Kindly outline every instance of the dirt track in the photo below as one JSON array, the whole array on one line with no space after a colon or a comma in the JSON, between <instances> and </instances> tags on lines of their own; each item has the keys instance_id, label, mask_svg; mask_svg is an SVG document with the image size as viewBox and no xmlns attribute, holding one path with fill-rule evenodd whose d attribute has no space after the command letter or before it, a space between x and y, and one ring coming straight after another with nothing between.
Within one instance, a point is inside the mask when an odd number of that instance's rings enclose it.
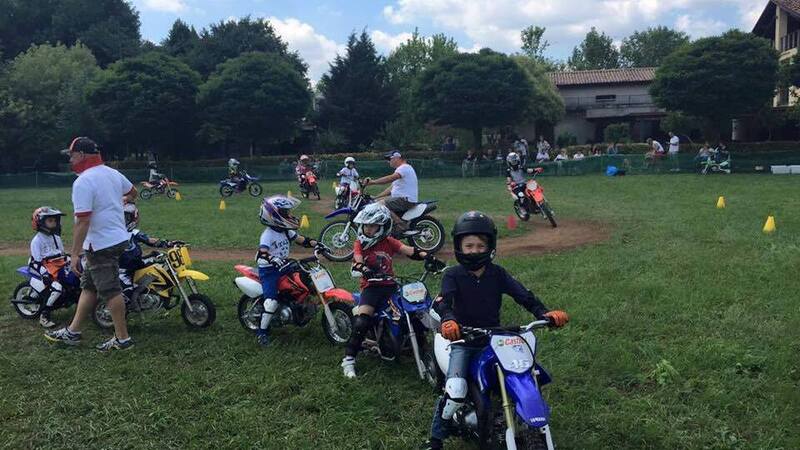
<instances>
[{"instance_id":1,"label":"dirt track","mask_svg":"<svg viewBox=\"0 0 800 450\"><path fill-rule=\"evenodd\" d=\"M611 231L609 226L600 222L579 221L560 219L558 228L553 229L545 222L534 218L528 223L520 223L519 226L529 230L523 235L499 240L498 252L501 256L524 255L536 255L548 253L554 253L604 241L610 237ZM250 262L254 256L254 249L249 248L215 249L204 248L194 246L192 250L192 257L196 260L232 261ZM27 256L29 252L29 246L22 244L0 244L0 256ZM452 249L447 243L440 254L446 257L452 257ZM306 256L310 254L307 250L300 248L294 248L293 253L299 256Z\"/></svg>"}]
</instances>

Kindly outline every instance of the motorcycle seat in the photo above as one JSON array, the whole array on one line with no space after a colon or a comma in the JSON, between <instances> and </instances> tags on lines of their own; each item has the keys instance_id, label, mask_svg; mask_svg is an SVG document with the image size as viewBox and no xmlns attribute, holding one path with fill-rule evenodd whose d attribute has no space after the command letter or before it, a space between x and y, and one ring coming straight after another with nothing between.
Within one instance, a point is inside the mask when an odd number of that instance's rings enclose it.
<instances>
[{"instance_id":1,"label":"motorcycle seat","mask_svg":"<svg viewBox=\"0 0 800 450\"><path fill-rule=\"evenodd\" d=\"M404 213L401 217L404 221L410 221L420 217L425 214L437 208L436 201L426 201L418 203L413 207Z\"/></svg>"}]
</instances>

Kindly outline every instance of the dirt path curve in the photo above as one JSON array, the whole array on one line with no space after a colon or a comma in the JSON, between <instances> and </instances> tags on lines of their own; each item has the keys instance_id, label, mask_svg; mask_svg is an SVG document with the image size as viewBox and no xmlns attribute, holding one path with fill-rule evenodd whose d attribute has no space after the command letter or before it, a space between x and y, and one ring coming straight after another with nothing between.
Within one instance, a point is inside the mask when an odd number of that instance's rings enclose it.
<instances>
[{"instance_id":1,"label":"dirt path curve","mask_svg":"<svg viewBox=\"0 0 800 450\"><path fill-rule=\"evenodd\" d=\"M519 227L524 227L527 231L524 235L501 239L498 243L498 253L502 256L537 255L549 253L554 253L608 240L611 234L611 226L598 222L560 219L558 228L552 228L547 224L534 218L530 223L520 223ZM254 249L248 248L233 248L229 249L213 248L206 248L196 246L192 248L192 256L194 260L239 261L243 263L249 263L254 258ZM6 244L0 243L0 256L27 256L29 252L29 246L22 244ZM445 258L452 258L452 249L447 243L444 248L439 254ZM308 250L295 247L293 254L302 257L310 255ZM327 204L313 207L315 211L321 212ZM316 204L321 202L312 202Z\"/></svg>"}]
</instances>

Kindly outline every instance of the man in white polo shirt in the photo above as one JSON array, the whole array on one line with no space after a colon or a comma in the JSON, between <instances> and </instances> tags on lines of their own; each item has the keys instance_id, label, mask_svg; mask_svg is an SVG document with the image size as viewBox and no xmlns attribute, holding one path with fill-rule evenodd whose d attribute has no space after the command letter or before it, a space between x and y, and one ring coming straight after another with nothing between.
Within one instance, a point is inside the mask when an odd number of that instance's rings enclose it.
<instances>
[{"instance_id":1,"label":"man in white polo shirt","mask_svg":"<svg viewBox=\"0 0 800 450\"><path fill-rule=\"evenodd\" d=\"M73 183L72 198L74 208L75 224L73 231L73 240L71 269L81 275L82 292L71 325L45 334L47 340L73 345L79 344L81 340L81 324L93 310L98 299L106 301L114 322L115 336L96 347L103 352L130 349L134 344L128 334L126 320L126 308L119 279L119 258L127 247L129 236L125 222L123 208L123 196L132 202L138 193L132 183L116 170L104 165L97 144L87 137L74 138L69 148L62 152L69 155L71 167L79 176ZM86 253L86 266L81 274L78 254Z\"/></svg>"},{"instance_id":2,"label":"man in white polo shirt","mask_svg":"<svg viewBox=\"0 0 800 450\"><path fill-rule=\"evenodd\" d=\"M679 171L679 164L678 155L679 151L680 141L679 137L670 130L669 135L670 139L669 140L668 155L673 164L672 171Z\"/></svg>"},{"instance_id":3,"label":"man in white polo shirt","mask_svg":"<svg viewBox=\"0 0 800 450\"><path fill-rule=\"evenodd\" d=\"M365 186L371 184L376 185L391 184L391 186L375 197L377 199L382 199L381 201L390 211L393 215L393 220L399 231L406 228L404 222L400 218L404 213L416 205L418 201L418 181L416 173L412 166L406 162L399 151L394 150L387 153L384 157L389 160L389 166L395 169L392 174L373 180L367 177L364 181ZM404 231L407 234L412 232Z\"/></svg>"}]
</instances>

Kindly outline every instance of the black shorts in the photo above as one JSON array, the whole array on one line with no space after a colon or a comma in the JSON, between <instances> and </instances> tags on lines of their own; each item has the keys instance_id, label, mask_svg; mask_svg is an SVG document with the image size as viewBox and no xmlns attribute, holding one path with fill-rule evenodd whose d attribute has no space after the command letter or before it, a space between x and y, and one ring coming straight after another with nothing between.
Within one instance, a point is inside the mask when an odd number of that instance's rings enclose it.
<instances>
[{"instance_id":1,"label":"black shorts","mask_svg":"<svg viewBox=\"0 0 800 450\"><path fill-rule=\"evenodd\" d=\"M379 310L388 300L397 289L396 283L391 285L386 285L368 286L362 289L359 305L371 306L377 310Z\"/></svg>"},{"instance_id":2,"label":"black shorts","mask_svg":"<svg viewBox=\"0 0 800 450\"><path fill-rule=\"evenodd\" d=\"M417 204L409 201L403 197L387 197L383 202L386 207L391 211L397 215L401 216Z\"/></svg>"}]
</instances>

